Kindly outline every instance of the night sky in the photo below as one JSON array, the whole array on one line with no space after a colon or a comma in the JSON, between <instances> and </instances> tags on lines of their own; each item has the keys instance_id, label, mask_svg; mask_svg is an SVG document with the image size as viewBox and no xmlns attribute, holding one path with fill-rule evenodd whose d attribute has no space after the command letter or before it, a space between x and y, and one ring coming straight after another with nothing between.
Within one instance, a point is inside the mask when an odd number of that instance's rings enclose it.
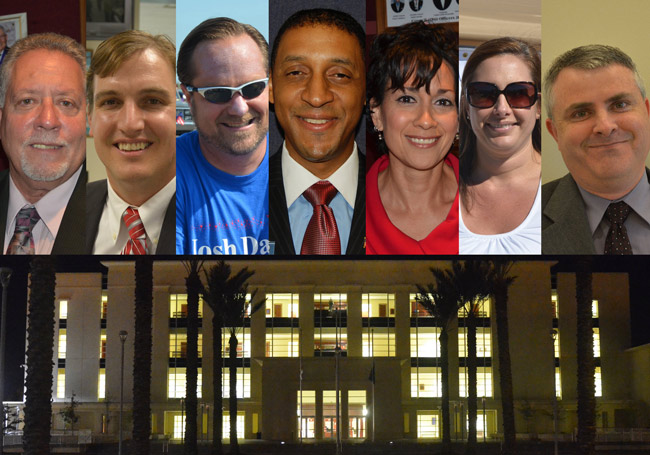
<instances>
[{"instance_id":1,"label":"night sky","mask_svg":"<svg viewBox=\"0 0 650 455\"><path fill-rule=\"evenodd\" d=\"M24 371L21 367L25 360L25 338L27 295L28 258L0 256L0 266L11 267L14 271L11 278L7 300L7 319L5 385L5 401L22 401ZM649 272L650 268L650 257L643 256L617 257L601 257L593 257L593 272L628 272L630 279L631 327L631 347L650 343L650 286ZM85 256L62 256L57 258L57 272L101 272L104 268L100 263L101 257ZM542 257L522 257L521 260L557 260L558 264L553 269L557 271L573 271L573 257ZM168 257L169 260L179 261L181 257ZM111 256L111 260L120 260L120 256ZM387 258L376 257L375 261ZM455 259L441 257L435 259ZM427 268L429 263L423 263ZM408 259L421 259L411 257ZM341 257L345 260L350 258Z\"/></svg>"}]
</instances>

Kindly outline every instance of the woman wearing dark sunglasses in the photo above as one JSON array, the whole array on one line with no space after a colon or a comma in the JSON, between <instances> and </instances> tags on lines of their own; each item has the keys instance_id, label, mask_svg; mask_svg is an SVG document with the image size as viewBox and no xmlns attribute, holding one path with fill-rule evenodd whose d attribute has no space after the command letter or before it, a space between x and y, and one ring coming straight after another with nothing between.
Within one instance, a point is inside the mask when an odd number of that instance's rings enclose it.
<instances>
[{"instance_id":1,"label":"woman wearing dark sunglasses","mask_svg":"<svg viewBox=\"0 0 650 455\"><path fill-rule=\"evenodd\" d=\"M422 23L412 23L386 32L378 36L372 46L367 80L368 102L375 131L379 139L379 148L384 154L373 164L366 177L366 254L458 254L458 159L449 153L458 128L457 101L457 36L441 28L431 28Z\"/></svg>"},{"instance_id":2,"label":"woman wearing dark sunglasses","mask_svg":"<svg viewBox=\"0 0 650 455\"><path fill-rule=\"evenodd\" d=\"M540 59L536 50L523 41L511 38L499 38L484 43L475 49L466 64L463 76L460 121L460 165L461 195L459 249L461 254L541 254L541 137L539 92L540 84Z\"/></svg>"}]
</instances>

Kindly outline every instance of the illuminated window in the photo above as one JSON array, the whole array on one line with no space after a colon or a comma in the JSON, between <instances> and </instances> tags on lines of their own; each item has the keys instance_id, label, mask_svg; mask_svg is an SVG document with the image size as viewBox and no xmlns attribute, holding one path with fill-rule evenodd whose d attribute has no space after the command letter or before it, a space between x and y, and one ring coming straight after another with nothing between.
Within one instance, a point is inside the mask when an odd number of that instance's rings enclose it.
<instances>
[{"instance_id":1,"label":"illuminated window","mask_svg":"<svg viewBox=\"0 0 650 455\"><path fill-rule=\"evenodd\" d=\"M333 293L315 293L314 296L314 310L320 310L325 312L334 311L347 311L347 294Z\"/></svg>"},{"instance_id":2,"label":"illuminated window","mask_svg":"<svg viewBox=\"0 0 650 455\"><path fill-rule=\"evenodd\" d=\"M236 373L237 398L250 398L251 389L250 391L251 384L250 368L246 367L238 367ZM230 398L230 384L229 377L230 372L228 367L222 370L222 384L223 398Z\"/></svg>"},{"instance_id":3,"label":"illuminated window","mask_svg":"<svg viewBox=\"0 0 650 455\"><path fill-rule=\"evenodd\" d=\"M435 327L411 327L410 332L410 349L411 357L440 357L440 344L439 339L440 333L440 329Z\"/></svg>"},{"instance_id":4,"label":"illuminated window","mask_svg":"<svg viewBox=\"0 0 650 455\"><path fill-rule=\"evenodd\" d=\"M602 384L601 367L595 367L595 396L598 397L602 397Z\"/></svg>"},{"instance_id":5,"label":"illuminated window","mask_svg":"<svg viewBox=\"0 0 650 455\"><path fill-rule=\"evenodd\" d=\"M323 390L323 439L331 439L336 437L337 429L338 427L336 417L336 391L332 390ZM341 405L341 394L339 390L339 405Z\"/></svg>"},{"instance_id":6,"label":"illuminated window","mask_svg":"<svg viewBox=\"0 0 650 455\"><path fill-rule=\"evenodd\" d=\"M418 318L427 317L433 317L422 305L417 302L416 298L417 294L411 293L409 297L411 312L411 317L413 318L420 317Z\"/></svg>"},{"instance_id":7,"label":"illuminated window","mask_svg":"<svg viewBox=\"0 0 650 455\"><path fill-rule=\"evenodd\" d=\"M101 319L106 319L107 317L107 309L108 299L106 291L102 291L101 302Z\"/></svg>"},{"instance_id":8,"label":"illuminated window","mask_svg":"<svg viewBox=\"0 0 650 455\"><path fill-rule=\"evenodd\" d=\"M237 329L236 337L237 339L237 358L247 357L248 358L252 355L250 354L251 344L251 339L250 328L240 328ZM226 328L222 328L222 340L223 358L230 358L230 349L229 345L230 335L230 329Z\"/></svg>"},{"instance_id":9,"label":"illuminated window","mask_svg":"<svg viewBox=\"0 0 650 455\"><path fill-rule=\"evenodd\" d=\"M593 354L595 358L596 358L600 357L600 339L599 328L595 327L594 329L593 327Z\"/></svg>"},{"instance_id":10,"label":"illuminated window","mask_svg":"<svg viewBox=\"0 0 650 455\"><path fill-rule=\"evenodd\" d=\"M471 309L474 313L474 316L480 318L486 318L490 317L490 303L489 299L485 299L480 302L474 304L472 308L470 308L470 304L466 303L463 307L459 308L458 313L458 317L461 318L468 317L468 313Z\"/></svg>"},{"instance_id":11,"label":"illuminated window","mask_svg":"<svg viewBox=\"0 0 650 455\"><path fill-rule=\"evenodd\" d=\"M362 345L363 357L382 356L395 356L395 336L393 328L386 327L382 328L378 327L366 328L362 334Z\"/></svg>"},{"instance_id":12,"label":"illuminated window","mask_svg":"<svg viewBox=\"0 0 650 455\"><path fill-rule=\"evenodd\" d=\"M592 300L592 318L599 318L599 309L598 300Z\"/></svg>"},{"instance_id":13,"label":"illuminated window","mask_svg":"<svg viewBox=\"0 0 650 455\"><path fill-rule=\"evenodd\" d=\"M98 381L98 399L105 399L106 397L106 388L105 390L106 381L105 368L100 368L99 372Z\"/></svg>"},{"instance_id":14,"label":"illuminated window","mask_svg":"<svg viewBox=\"0 0 650 455\"><path fill-rule=\"evenodd\" d=\"M67 319L68 311L68 301L66 300L60 300L59 303L59 319Z\"/></svg>"},{"instance_id":15,"label":"illuminated window","mask_svg":"<svg viewBox=\"0 0 650 455\"><path fill-rule=\"evenodd\" d=\"M298 434L302 433L302 438L315 438L315 409L316 399L314 390L302 390L302 419L301 416L301 393L298 389L297 394L297 405L298 427Z\"/></svg>"},{"instance_id":16,"label":"illuminated window","mask_svg":"<svg viewBox=\"0 0 650 455\"><path fill-rule=\"evenodd\" d=\"M99 353L100 359L105 359L106 357L106 345L107 341L106 330L102 328L100 336L100 348Z\"/></svg>"},{"instance_id":17,"label":"illuminated window","mask_svg":"<svg viewBox=\"0 0 650 455\"><path fill-rule=\"evenodd\" d=\"M436 367L411 367L411 398L436 397L440 397L442 394L442 385L440 368Z\"/></svg>"},{"instance_id":18,"label":"illuminated window","mask_svg":"<svg viewBox=\"0 0 650 455\"><path fill-rule=\"evenodd\" d=\"M187 318L187 294L170 294L170 318ZM199 300L198 317L201 318L203 313L203 300L200 296Z\"/></svg>"},{"instance_id":19,"label":"illuminated window","mask_svg":"<svg viewBox=\"0 0 650 455\"><path fill-rule=\"evenodd\" d=\"M490 328L476 327L476 339L477 357L491 357L491 335ZM467 357L467 339L465 331L459 331L458 336L458 347L459 357Z\"/></svg>"},{"instance_id":20,"label":"illuminated window","mask_svg":"<svg viewBox=\"0 0 650 455\"><path fill-rule=\"evenodd\" d=\"M298 329L290 327L279 328L277 327L270 327L266 329L266 357L299 357L299 333Z\"/></svg>"},{"instance_id":21,"label":"illuminated window","mask_svg":"<svg viewBox=\"0 0 650 455\"><path fill-rule=\"evenodd\" d=\"M273 294L266 294L266 317L279 318L297 318L299 314L299 294L283 293L275 293Z\"/></svg>"},{"instance_id":22,"label":"illuminated window","mask_svg":"<svg viewBox=\"0 0 650 455\"><path fill-rule=\"evenodd\" d=\"M492 387L492 374L491 367L477 367L477 397L492 397L493 392ZM468 376L466 367L461 367L459 370L459 396L463 397L467 397L467 386Z\"/></svg>"},{"instance_id":23,"label":"illuminated window","mask_svg":"<svg viewBox=\"0 0 650 455\"><path fill-rule=\"evenodd\" d=\"M550 292L552 292L551 296L551 300L553 317L555 319L559 318L558 317L558 299L557 290L554 289Z\"/></svg>"},{"instance_id":24,"label":"illuminated window","mask_svg":"<svg viewBox=\"0 0 650 455\"><path fill-rule=\"evenodd\" d=\"M381 293L370 293L366 294L362 294L362 318L388 317L395 317L395 294Z\"/></svg>"},{"instance_id":25,"label":"illuminated window","mask_svg":"<svg viewBox=\"0 0 650 455\"><path fill-rule=\"evenodd\" d=\"M66 329L59 329L58 350L58 359L65 359L66 357L67 343L67 333Z\"/></svg>"},{"instance_id":26,"label":"illuminated window","mask_svg":"<svg viewBox=\"0 0 650 455\"><path fill-rule=\"evenodd\" d=\"M439 413L436 411L417 411L417 438L440 438L439 417Z\"/></svg>"},{"instance_id":27,"label":"illuminated window","mask_svg":"<svg viewBox=\"0 0 650 455\"><path fill-rule=\"evenodd\" d=\"M321 356L334 355L336 349L337 341L341 351L347 351L347 331L345 327L341 328L329 327L322 327L315 330L314 337L314 356Z\"/></svg>"},{"instance_id":28,"label":"illuminated window","mask_svg":"<svg viewBox=\"0 0 650 455\"><path fill-rule=\"evenodd\" d=\"M556 367L555 370L555 386L556 396L559 400L560 399L562 398L562 394L561 377L560 367Z\"/></svg>"},{"instance_id":29,"label":"illuminated window","mask_svg":"<svg viewBox=\"0 0 650 455\"><path fill-rule=\"evenodd\" d=\"M184 437L185 423L185 415L173 415L173 439L180 439Z\"/></svg>"},{"instance_id":30,"label":"illuminated window","mask_svg":"<svg viewBox=\"0 0 650 455\"><path fill-rule=\"evenodd\" d=\"M559 359L560 357L560 336L559 331L555 331L554 342L554 357Z\"/></svg>"},{"instance_id":31,"label":"illuminated window","mask_svg":"<svg viewBox=\"0 0 650 455\"><path fill-rule=\"evenodd\" d=\"M238 439L244 439L245 421L245 412L242 411L237 413L236 424L236 431ZM224 412L222 422L223 422L222 429L224 439L230 439L230 417L228 412Z\"/></svg>"},{"instance_id":32,"label":"illuminated window","mask_svg":"<svg viewBox=\"0 0 650 455\"><path fill-rule=\"evenodd\" d=\"M184 398L186 395L186 368L176 367L170 367L168 371L168 398ZM197 397L202 397L202 368L198 368L197 381Z\"/></svg>"},{"instance_id":33,"label":"illuminated window","mask_svg":"<svg viewBox=\"0 0 650 455\"><path fill-rule=\"evenodd\" d=\"M59 368L57 374L57 383L56 396L61 399L65 398L65 368Z\"/></svg>"},{"instance_id":34,"label":"illuminated window","mask_svg":"<svg viewBox=\"0 0 650 455\"><path fill-rule=\"evenodd\" d=\"M170 333L169 358L187 358L187 334L185 329L174 329L177 331ZM197 343L198 341L198 358L202 358L202 335L203 334L199 333Z\"/></svg>"},{"instance_id":35,"label":"illuminated window","mask_svg":"<svg viewBox=\"0 0 650 455\"><path fill-rule=\"evenodd\" d=\"M366 438L366 417L367 415L366 390L348 390L348 405L349 427L349 438Z\"/></svg>"}]
</instances>

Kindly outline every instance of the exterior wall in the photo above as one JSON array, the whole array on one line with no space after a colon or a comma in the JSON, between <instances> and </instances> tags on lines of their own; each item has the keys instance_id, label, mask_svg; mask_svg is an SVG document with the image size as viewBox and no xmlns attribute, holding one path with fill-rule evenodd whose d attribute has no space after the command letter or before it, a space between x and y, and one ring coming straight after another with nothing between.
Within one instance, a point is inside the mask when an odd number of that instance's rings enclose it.
<instances>
[{"instance_id":1,"label":"exterior wall","mask_svg":"<svg viewBox=\"0 0 650 455\"><path fill-rule=\"evenodd\" d=\"M440 412L441 398L411 398L410 309L409 294L416 291L414 283L426 284L433 280L429 267L446 267L450 262L410 260L399 261L247 260L230 261L234 272L245 265L257 273L249 280L251 289L258 288L258 298L266 294L291 292L299 295L300 350L303 364L303 390L316 390L315 438L323 438L323 390L334 390L334 358L314 357L314 293L347 293L348 309L347 329L348 355L340 359L341 391L366 390L366 436L372 436L372 383L368 381L373 359L362 357L363 319L361 313L362 293L395 293L395 356L375 358L376 440L416 439L418 411ZM514 391L518 432L552 432L553 372L551 285L551 261L517 262L510 273L517 276L509 291L509 330ZM80 426L100 433L105 406L97 400L99 356L101 281L100 274L61 275L57 277L57 299L68 299L68 350L66 362L66 398L74 392L82 402ZM598 401L602 412L608 413L609 426L613 426L616 409L630 408L630 401L649 403L647 380L642 374L620 375L634 365L650 368L647 351L623 351L630 347L629 306L627 274L594 274L594 298L599 300L602 372L604 397ZM300 388L300 358L265 358L266 315L262 310L250 317L251 340L251 398L239 399L238 408L245 413L245 437L279 440L298 440L297 393ZM185 270L180 261L158 262L154 266L154 286L152 388L153 433L159 437L171 431L174 413L180 415L183 405L180 399L167 399L170 336L169 295L185 293ZM108 431L115 431L120 379L120 330L129 331L125 346L124 397L128 414L132 398L134 263L108 261L108 294L106 369L106 392L112 420ZM571 433L575 423L575 274L559 272L557 279L561 349L563 432ZM454 322L450 328L450 391L453 438L465 437L466 399L459 396L458 323ZM211 427L212 399L212 312L206 303L202 320L202 408L205 412L198 430ZM490 318L493 396L479 401L479 412L486 406L488 437L501 432L501 419L496 321ZM342 394L341 437L348 437L347 394ZM521 409L531 408L533 419L526 419ZM125 418L127 429L131 418Z\"/></svg>"}]
</instances>

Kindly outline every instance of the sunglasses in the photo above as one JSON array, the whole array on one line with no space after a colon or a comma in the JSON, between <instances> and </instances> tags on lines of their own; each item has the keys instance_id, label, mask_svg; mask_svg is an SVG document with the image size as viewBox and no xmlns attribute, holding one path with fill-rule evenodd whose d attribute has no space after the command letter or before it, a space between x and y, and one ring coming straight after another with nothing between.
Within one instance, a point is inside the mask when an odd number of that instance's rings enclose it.
<instances>
[{"instance_id":1,"label":"sunglasses","mask_svg":"<svg viewBox=\"0 0 650 455\"><path fill-rule=\"evenodd\" d=\"M486 82L472 82L467 84L466 91L466 96L470 105L480 109L493 107L496 103L500 95L503 94L511 108L528 108L534 105L538 98L538 91L536 85L532 82L525 82L521 81L508 84L502 91L494 84Z\"/></svg>"},{"instance_id":2,"label":"sunglasses","mask_svg":"<svg viewBox=\"0 0 650 455\"><path fill-rule=\"evenodd\" d=\"M188 91L198 93L205 98L208 102L216 104L223 104L229 102L236 93L239 93L245 100L250 100L260 96L265 89L268 83L268 78L264 78L246 83L238 87L228 87L222 86L198 88L186 85Z\"/></svg>"}]
</instances>

